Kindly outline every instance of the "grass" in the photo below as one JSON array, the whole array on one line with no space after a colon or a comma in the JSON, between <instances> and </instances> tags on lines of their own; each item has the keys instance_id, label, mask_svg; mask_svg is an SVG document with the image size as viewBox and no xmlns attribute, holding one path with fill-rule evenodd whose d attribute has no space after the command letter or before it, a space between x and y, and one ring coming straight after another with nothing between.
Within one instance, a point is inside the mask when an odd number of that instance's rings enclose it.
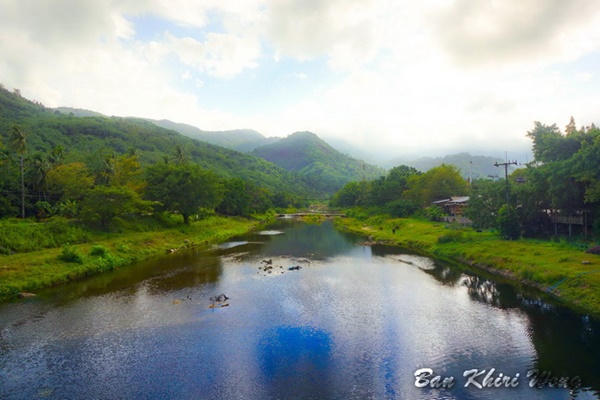
<instances>
[{"instance_id":1,"label":"grass","mask_svg":"<svg viewBox=\"0 0 600 400\"><path fill-rule=\"evenodd\" d=\"M512 241L503 240L493 232L477 232L471 228L449 227L444 224L415 219L392 219L379 216L360 220L352 218L337 219L336 223L339 228L373 237L374 240L382 241L425 254L436 258L458 262L503 276L552 293L566 304L579 311L600 315L600 256L585 253L580 245L574 245L564 241L545 241L529 239L523 239ZM396 233L391 232L396 227Z\"/></svg>"},{"instance_id":2,"label":"grass","mask_svg":"<svg viewBox=\"0 0 600 400\"><path fill-rule=\"evenodd\" d=\"M43 232L47 232L45 227L38 223L30 222L12 223L18 231L11 243L11 255L0 255L0 300L10 299L22 292L33 292L41 288L55 285L128 265L134 262L162 254L171 249L181 249L194 246L205 246L252 230L260 221L253 219L231 218L212 216L199 221L194 221L188 226L169 222L157 224L137 222L136 230L106 233L81 229L85 240L71 241L61 247L57 246L58 239L41 240L36 243L33 239L29 247L20 245L26 236L42 238L40 233L34 232L36 227ZM30 252L22 249L36 248ZM15 252L14 248L20 248L21 252Z\"/></svg>"}]
</instances>

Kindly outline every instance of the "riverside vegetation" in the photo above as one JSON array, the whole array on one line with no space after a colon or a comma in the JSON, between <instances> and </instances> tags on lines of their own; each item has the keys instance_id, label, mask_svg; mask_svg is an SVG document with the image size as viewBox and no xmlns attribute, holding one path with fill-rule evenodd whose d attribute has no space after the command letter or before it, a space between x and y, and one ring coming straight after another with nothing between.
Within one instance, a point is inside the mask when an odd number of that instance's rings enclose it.
<instances>
[{"instance_id":1,"label":"riverside vegetation","mask_svg":"<svg viewBox=\"0 0 600 400\"><path fill-rule=\"evenodd\" d=\"M174 251L196 247L205 248L212 244L249 231L261 223L270 220L274 214L267 214L253 218L227 217L211 215L199 220L192 221L187 225L182 225L180 216L166 214L159 217L146 217L129 220L123 219L119 221L119 232L109 232L87 228L64 218L56 217L42 223L23 222L18 220L5 220L0 223L0 242L19 252L9 256L0 256L0 301L15 297L20 293L35 291L41 288L62 283L118 268L138 261Z\"/></svg>"}]
</instances>

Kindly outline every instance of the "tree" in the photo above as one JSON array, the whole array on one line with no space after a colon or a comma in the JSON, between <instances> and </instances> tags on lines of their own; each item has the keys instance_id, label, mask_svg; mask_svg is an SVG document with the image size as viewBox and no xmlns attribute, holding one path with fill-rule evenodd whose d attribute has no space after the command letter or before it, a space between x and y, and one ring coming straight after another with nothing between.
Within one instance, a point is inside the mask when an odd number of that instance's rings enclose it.
<instances>
[{"instance_id":1,"label":"tree","mask_svg":"<svg viewBox=\"0 0 600 400\"><path fill-rule=\"evenodd\" d=\"M350 182L332 196L330 204L335 207L345 207L362 206L366 205L370 186L368 182Z\"/></svg>"},{"instance_id":2,"label":"tree","mask_svg":"<svg viewBox=\"0 0 600 400\"><path fill-rule=\"evenodd\" d=\"M505 185L503 181L481 180L475 180L472 186L471 193L468 206L464 213L466 217L472 220L475 228L486 229L496 227L498 210L506 201Z\"/></svg>"},{"instance_id":3,"label":"tree","mask_svg":"<svg viewBox=\"0 0 600 400\"><path fill-rule=\"evenodd\" d=\"M404 165L403 165L392 168L386 176L373 181L371 185L371 203L374 205L383 205L389 202L401 199L408 188L407 184L410 177L414 175L418 175L421 173L414 168Z\"/></svg>"},{"instance_id":4,"label":"tree","mask_svg":"<svg viewBox=\"0 0 600 400\"><path fill-rule=\"evenodd\" d=\"M70 200L81 200L87 190L91 188L94 183L94 179L89 173L85 164L77 162L58 166L48 172L47 177L49 189L56 195L61 197L61 201Z\"/></svg>"},{"instance_id":5,"label":"tree","mask_svg":"<svg viewBox=\"0 0 600 400\"><path fill-rule=\"evenodd\" d=\"M145 183L142 176L143 172L141 165L136 154L126 155L118 157L114 160L113 168L113 172L108 181L111 186L121 186L126 187L135 191L140 194L145 187Z\"/></svg>"},{"instance_id":6,"label":"tree","mask_svg":"<svg viewBox=\"0 0 600 400\"><path fill-rule=\"evenodd\" d=\"M83 220L87 222L98 222L102 228L108 228L112 220L116 217L128 214L146 212L152 212L153 202L142 200L134 190L126 187L115 187L97 186L85 192L85 196L81 203L81 215Z\"/></svg>"},{"instance_id":7,"label":"tree","mask_svg":"<svg viewBox=\"0 0 600 400\"><path fill-rule=\"evenodd\" d=\"M147 168L147 178L146 199L161 202L163 210L175 211L181 213L185 224L189 224L189 218L191 214L198 212L200 208L214 208L220 203L223 190L217 175L194 164L164 164L160 163Z\"/></svg>"},{"instance_id":8,"label":"tree","mask_svg":"<svg viewBox=\"0 0 600 400\"><path fill-rule=\"evenodd\" d=\"M38 201L42 200L46 201L47 179L47 175L50 170L51 165L47 158L43 154L37 153L31 157L31 167L30 171L31 175L31 180L33 184L33 188L38 191Z\"/></svg>"},{"instance_id":9,"label":"tree","mask_svg":"<svg viewBox=\"0 0 600 400\"><path fill-rule=\"evenodd\" d=\"M250 209L251 197L246 188L246 184L242 179L236 178L225 180L224 185L223 199L216 209L220 213L230 215L250 215Z\"/></svg>"},{"instance_id":10,"label":"tree","mask_svg":"<svg viewBox=\"0 0 600 400\"><path fill-rule=\"evenodd\" d=\"M462 178L458 169L451 165L443 164L432 169L421 175L411 175L407 182L408 188L405 194L406 198L424 206L430 205L432 201L448 198L454 196L464 195L468 193L468 189L466 181Z\"/></svg>"},{"instance_id":11,"label":"tree","mask_svg":"<svg viewBox=\"0 0 600 400\"><path fill-rule=\"evenodd\" d=\"M24 156L27 150L27 137L28 135L25 130L21 127L17 125L12 125L10 133L10 146L19 156L20 163L21 183L21 216L24 220L25 216L25 187Z\"/></svg>"},{"instance_id":12,"label":"tree","mask_svg":"<svg viewBox=\"0 0 600 400\"><path fill-rule=\"evenodd\" d=\"M568 137L563 136L556 124L549 126L536 121L533 130L527 132L527 136L533 140L533 152L536 161L544 163L563 160L567 159L578 151L580 144L573 133L574 128L569 125L567 126L571 133Z\"/></svg>"},{"instance_id":13,"label":"tree","mask_svg":"<svg viewBox=\"0 0 600 400\"><path fill-rule=\"evenodd\" d=\"M248 216L254 213L265 213L272 205L269 194L266 190L251 183L238 178L233 178L224 181L224 186L223 199L217 208L217 212L229 215L233 215Z\"/></svg>"},{"instance_id":14,"label":"tree","mask_svg":"<svg viewBox=\"0 0 600 400\"><path fill-rule=\"evenodd\" d=\"M519 238L521 234L521 230L519 224L518 218L515 212L512 207L509 207L505 204L498 209L497 224L500 234L504 239L511 240L515 240Z\"/></svg>"}]
</instances>

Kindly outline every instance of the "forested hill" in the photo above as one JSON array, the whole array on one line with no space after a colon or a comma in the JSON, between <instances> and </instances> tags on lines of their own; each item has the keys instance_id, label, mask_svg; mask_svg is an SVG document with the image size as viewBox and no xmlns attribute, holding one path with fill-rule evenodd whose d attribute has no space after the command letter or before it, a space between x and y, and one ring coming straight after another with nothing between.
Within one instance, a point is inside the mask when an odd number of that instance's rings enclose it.
<instances>
[{"instance_id":1,"label":"forested hill","mask_svg":"<svg viewBox=\"0 0 600 400\"><path fill-rule=\"evenodd\" d=\"M100 170L106 156L112 153L123 154L132 149L137 152L142 163L147 164L162 161L166 158L172 158L176 150L191 161L216 172L223 177L238 177L276 192L281 191L301 194L308 188L297 175L257 157L203 142L186 137L174 131L163 128L143 119L96 116L77 117L72 114L45 108L42 104L22 98L18 91L11 92L0 86L0 148L8 146L8 137L11 126L18 124L28 133L27 142L27 153L32 154L39 152L46 153L57 146L61 146L65 153L65 162L83 161L93 170Z\"/></svg>"},{"instance_id":2,"label":"forested hill","mask_svg":"<svg viewBox=\"0 0 600 400\"><path fill-rule=\"evenodd\" d=\"M340 153L313 133L309 132L297 132L274 143L257 148L252 153L290 171L297 171L311 187L327 192L332 193L338 190L350 181L368 180L375 179L385 174L383 169L363 162Z\"/></svg>"},{"instance_id":3,"label":"forested hill","mask_svg":"<svg viewBox=\"0 0 600 400\"><path fill-rule=\"evenodd\" d=\"M249 152L258 147L271 143L281 138L268 138L256 131L249 129L241 129L222 131L208 131L202 130L194 126L182 123L178 123L167 120L150 120L155 124L161 127L174 130L188 137L231 149L243 152Z\"/></svg>"}]
</instances>

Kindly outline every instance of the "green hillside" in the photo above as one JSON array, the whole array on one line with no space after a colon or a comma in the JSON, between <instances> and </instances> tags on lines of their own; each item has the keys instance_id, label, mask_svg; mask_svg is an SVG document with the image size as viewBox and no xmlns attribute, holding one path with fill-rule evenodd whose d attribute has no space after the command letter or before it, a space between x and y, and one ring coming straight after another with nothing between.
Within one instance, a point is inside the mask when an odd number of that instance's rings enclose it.
<instances>
[{"instance_id":1,"label":"green hillside","mask_svg":"<svg viewBox=\"0 0 600 400\"><path fill-rule=\"evenodd\" d=\"M310 187L329 193L333 193L349 182L365 179L369 180L377 178L385 173L383 169L370 165L341 153L319 138L316 134L309 132L297 132L274 143L257 148L251 153L290 171L297 171Z\"/></svg>"},{"instance_id":2,"label":"green hillside","mask_svg":"<svg viewBox=\"0 0 600 400\"><path fill-rule=\"evenodd\" d=\"M250 129L241 129L222 131L208 131L202 130L194 126L182 123L178 123L167 120L150 120L155 124L164 128L174 130L188 137L231 149L243 152L250 152L256 148L273 142L281 138L267 138L258 132Z\"/></svg>"},{"instance_id":3,"label":"green hillside","mask_svg":"<svg viewBox=\"0 0 600 400\"><path fill-rule=\"evenodd\" d=\"M82 161L93 169L100 169L106 155L112 153L123 154L133 148L138 154L142 164L156 163L172 156L176 148L180 148L189 160L224 177L237 177L266 188L274 192L282 191L303 194L308 189L296 175L260 158L186 137L174 131L160 127L144 119L95 116L78 117L70 113L64 113L57 109L48 109L39 103L25 99L20 94L8 91L2 87L0 91L0 142L7 146L9 131L14 124L20 125L29 135L27 139L27 150L30 155L36 152L47 152L59 145L65 150L65 157L67 162Z\"/></svg>"}]
</instances>

